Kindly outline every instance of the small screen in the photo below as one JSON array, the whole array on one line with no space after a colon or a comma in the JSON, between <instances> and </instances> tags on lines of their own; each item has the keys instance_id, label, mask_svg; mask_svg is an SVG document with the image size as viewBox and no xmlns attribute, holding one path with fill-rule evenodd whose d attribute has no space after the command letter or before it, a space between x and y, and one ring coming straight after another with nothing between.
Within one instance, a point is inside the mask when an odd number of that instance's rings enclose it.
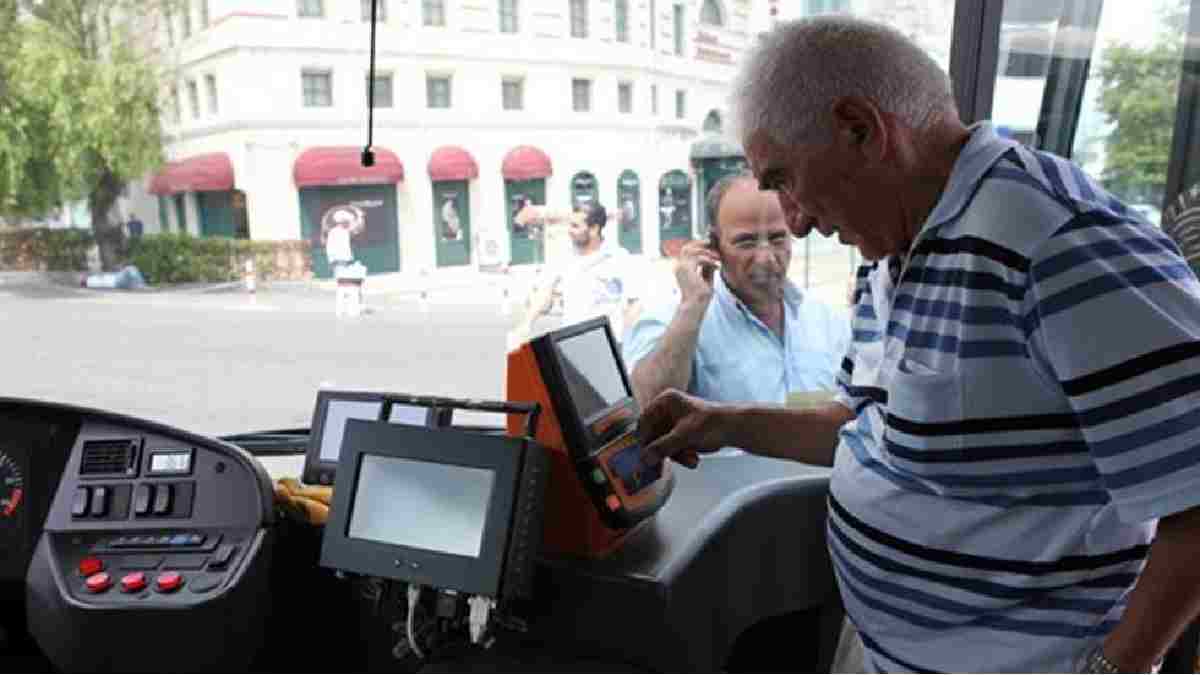
<instances>
[{"instance_id":1,"label":"small screen","mask_svg":"<svg viewBox=\"0 0 1200 675\"><path fill-rule=\"evenodd\" d=\"M186 473L190 472L191 462L191 451L178 451L180 452L158 453L151 454L150 473Z\"/></svg>"},{"instance_id":2,"label":"small screen","mask_svg":"<svg viewBox=\"0 0 1200 675\"><path fill-rule=\"evenodd\" d=\"M640 443L635 442L614 453L607 462L609 468L619 479L626 493L630 495L635 495L648 486L653 484L662 476L662 463L647 467L642 460L642 447Z\"/></svg>"},{"instance_id":3,"label":"small screen","mask_svg":"<svg viewBox=\"0 0 1200 675\"><path fill-rule=\"evenodd\" d=\"M495 473L488 469L442 464L378 455L363 454L357 487L354 495L348 537L469 557L479 557Z\"/></svg>"},{"instance_id":4,"label":"small screen","mask_svg":"<svg viewBox=\"0 0 1200 675\"><path fill-rule=\"evenodd\" d=\"M630 395L625 386L619 364L604 329L598 328L558 341L557 346L568 393L579 416L584 421Z\"/></svg>"},{"instance_id":5,"label":"small screen","mask_svg":"<svg viewBox=\"0 0 1200 675\"><path fill-rule=\"evenodd\" d=\"M346 422L351 419L368 420L378 420L382 407L382 401L369 401L337 400L329 400L323 427L319 456L322 461L337 462L340 456L340 451L345 431Z\"/></svg>"},{"instance_id":6,"label":"small screen","mask_svg":"<svg viewBox=\"0 0 1200 675\"><path fill-rule=\"evenodd\" d=\"M389 423L396 423L407 424L417 426L425 426L427 419L428 409L424 407L399 404L393 404L391 410L389 418Z\"/></svg>"}]
</instances>

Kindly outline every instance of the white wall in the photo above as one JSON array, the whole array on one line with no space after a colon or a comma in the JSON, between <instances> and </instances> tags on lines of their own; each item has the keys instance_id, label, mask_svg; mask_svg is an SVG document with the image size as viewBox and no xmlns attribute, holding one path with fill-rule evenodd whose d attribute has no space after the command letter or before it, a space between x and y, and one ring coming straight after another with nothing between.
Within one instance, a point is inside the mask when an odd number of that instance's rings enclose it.
<instances>
[{"instance_id":1,"label":"white wall","mask_svg":"<svg viewBox=\"0 0 1200 675\"><path fill-rule=\"evenodd\" d=\"M496 3L447 2L447 28L421 27L419 0L387 0L388 22L379 28L377 72L393 74L394 107L375 111L375 146L395 152L404 164L406 178L397 191L403 270L416 271L435 266L432 193L425 165L439 145L459 145L474 154L481 176L470 184L472 229L505 228L506 205L500 168L504 155L516 145L536 145L550 156L555 174L546 182L549 204L567 207L569 178L583 169L597 176L602 204L615 208L617 176L625 169L635 169L641 180L644 251L658 254L657 187L663 172L678 168L690 174L688 150L709 111L717 108L727 120L725 96L738 54L751 37L749 0L723 0L729 24L721 29L698 25L700 0L685 2L689 56L673 56L672 0L657 0L657 50L649 50L649 0L630 0L630 44L615 43L612 2L590 1L589 39L570 38L566 3L522 1L518 35L499 34ZM166 120L168 160L209 152L227 152L233 165L236 188L245 191L252 239L287 239L300 237L299 198L291 175L296 157L307 148L328 145L362 146L366 139L366 91L368 25L360 20L358 1L326 0L324 19L297 19L295 0L210 0L211 28L199 31L198 0L192 1L194 35L174 49L183 114L180 125ZM304 108L300 73L307 67L332 73L333 98L331 107ZM451 109L437 110L426 107L426 75L434 72L452 77ZM501 81L514 76L524 78L524 111L502 111ZM572 111L571 79L592 79L592 111L579 113ZM618 113L617 83L633 82L635 104L631 114ZM207 73L217 77L219 109L215 115L208 112L204 78ZM188 79L197 80L201 99L200 118L191 117L186 86ZM675 120L675 90L687 90L687 117ZM651 114L651 83L658 86L658 115ZM189 194L190 221L195 222L195 199ZM703 48L705 60L691 58Z\"/></svg>"}]
</instances>

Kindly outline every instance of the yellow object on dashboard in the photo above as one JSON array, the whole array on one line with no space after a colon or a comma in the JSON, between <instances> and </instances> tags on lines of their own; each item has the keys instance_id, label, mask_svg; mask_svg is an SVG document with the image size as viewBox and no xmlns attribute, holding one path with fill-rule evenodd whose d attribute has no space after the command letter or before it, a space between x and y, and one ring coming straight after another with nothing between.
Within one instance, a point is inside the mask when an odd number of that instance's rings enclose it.
<instances>
[{"instance_id":1,"label":"yellow object on dashboard","mask_svg":"<svg viewBox=\"0 0 1200 675\"><path fill-rule=\"evenodd\" d=\"M332 501L333 488L328 486L304 486L296 478L281 478L275 484L275 501L291 518L314 525L324 525L329 515L329 507Z\"/></svg>"}]
</instances>

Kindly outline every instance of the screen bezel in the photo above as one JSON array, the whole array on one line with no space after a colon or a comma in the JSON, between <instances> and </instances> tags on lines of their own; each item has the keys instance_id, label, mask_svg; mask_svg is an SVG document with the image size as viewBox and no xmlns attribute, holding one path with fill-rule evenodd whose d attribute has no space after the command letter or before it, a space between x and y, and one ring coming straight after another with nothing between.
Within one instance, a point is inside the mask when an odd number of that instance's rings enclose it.
<instances>
[{"instance_id":1,"label":"screen bezel","mask_svg":"<svg viewBox=\"0 0 1200 675\"><path fill-rule=\"evenodd\" d=\"M594 454L610 441L620 436L636 421L639 411L625 365L607 317L602 316L549 332L531 342L557 417L573 454L578 460ZM610 351L617 365L626 394L623 398L585 419L581 417L569 395L558 343L602 327L607 338ZM599 423L617 414L622 414L626 418L607 426Z\"/></svg>"},{"instance_id":2,"label":"screen bezel","mask_svg":"<svg viewBox=\"0 0 1200 675\"><path fill-rule=\"evenodd\" d=\"M321 565L325 567L467 593L494 596L499 592L524 448L523 440L502 436L488 436L447 429L432 429L391 423L348 420L334 492L334 501L322 542ZM348 533L364 454L491 470L494 478L485 518L479 556L471 557L349 537Z\"/></svg>"},{"instance_id":3,"label":"screen bezel","mask_svg":"<svg viewBox=\"0 0 1200 675\"><path fill-rule=\"evenodd\" d=\"M433 399L419 397L407 394L353 390L343 390L323 389L318 391L310 429L302 478L303 483L314 485L333 485L336 480L336 474L339 464L337 460L323 459L320 455L320 446L329 405L331 401L380 402L380 416L390 415L390 408L387 403L393 403L427 408L424 424L428 426L437 426L439 415ZM345 445L345 438L343 434L343 448Z\"/></svg>"}]
</instances>

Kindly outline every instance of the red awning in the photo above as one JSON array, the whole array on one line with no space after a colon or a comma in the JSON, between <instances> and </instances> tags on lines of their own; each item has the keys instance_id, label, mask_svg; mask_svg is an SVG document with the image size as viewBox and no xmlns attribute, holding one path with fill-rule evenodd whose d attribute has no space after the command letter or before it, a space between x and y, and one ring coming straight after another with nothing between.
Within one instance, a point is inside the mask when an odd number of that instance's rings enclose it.
<instances>
[{"instance_id":1,"label":"red awning","mask_svg":"<svg viewBox=\"0 0 1200 675\"><path fill-rule=\"evenodd\" d=\"M402 181L404 177L403 165L394 153L384 148L374 148L375 164L371 167L363 167L361 163L361 148L354 146L313 147L301 153L294 165L294 180L297 187L367 184L392 184Z\"/></svg>"},{"instance_id":2,"label":"red awning","mask_svg":"<svg viewBox=\"0 0 1200 675\"><path fill-rule=\"evenodd\" d=\"M149 193L162 195L183 192L218 191L234 190L234 175L232 165L227 153L211 153L195 156L166 164L150 181Z\"/></svg>"},{"instance_id":3,"label":"red awning","mask_svg":"<svg viewBox=\"0 0 1200 675\"><path fill-rule=\"evenodd\" d=\"M458 146L442 146L433 152L428 164L428 172L432 181L447 181L468 180L477 178L479 173L477 163L468 151Z\"/></svg>"},{"instance_id":4,"label":"red awning","mask_svg":"<svg viewBox=\"0 0 1200 675\"><path fill-rule=\"evenodd\" d=\"M553 173L550 159L544 152L534 146L518 146L510 151L503 160L502 169L502 176L508 180L528 180L548 177Z\"/></svg>"}]
</instances>

